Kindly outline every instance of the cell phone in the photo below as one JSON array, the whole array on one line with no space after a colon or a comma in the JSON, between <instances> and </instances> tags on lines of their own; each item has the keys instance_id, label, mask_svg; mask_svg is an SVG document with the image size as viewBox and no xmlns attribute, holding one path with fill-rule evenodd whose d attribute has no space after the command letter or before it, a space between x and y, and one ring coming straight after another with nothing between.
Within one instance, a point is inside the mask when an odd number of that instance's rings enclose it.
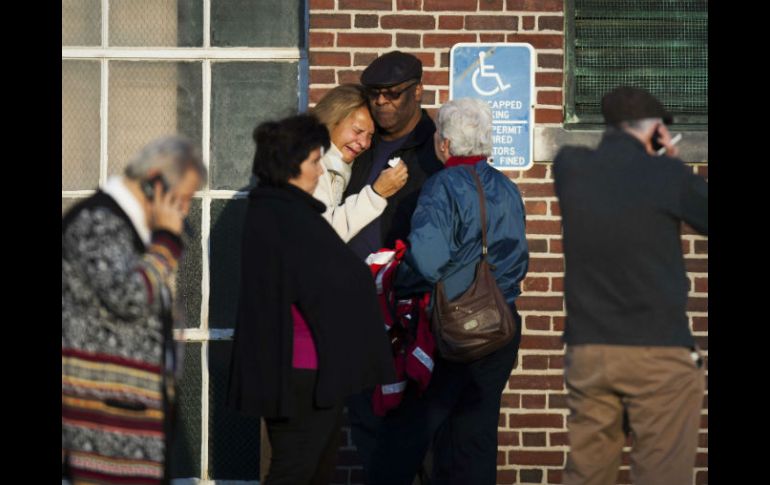
<instances>
[{"instance_id":1,"label":"cell phone","mask_svg":"<svg viewBox=\"0 0 770 485\"><path fill-rule=\"evenodd\" d=\"M651 140L651 145L654 151L655 151L659 154L660 154L660 150L664 148L664 146L658 141L661 136L659 129L660 128L656 128Z\"/></svg>"},{"instance_id":2,"label":"cell phone","mask_svg":"<svg viewBox=\"0 0 770 485\"><path fill-rule=\"evenodd\" d=\"M671 143L672 146L677 144L682 138L682 134L680 133L679 133L672 138ZM661 155L665 154L667 150L666 147L661 146L655 150L657 150L657 155Z\"/></svg>"},{"instance_id":3,"label":"cell phone","mask_svg":"<svg viewBox=\"0 0 770 485\"><path fill-rule=\"evenodd\" d=\"M162 187L163 193L167 192L169 188L168 183L162 175L157 175L151 179L142 181L140 185L143 192L147 199L151 201L155 199L154 198L155 186L156 182L160 181Z\"/></svg>"}]
</instances>

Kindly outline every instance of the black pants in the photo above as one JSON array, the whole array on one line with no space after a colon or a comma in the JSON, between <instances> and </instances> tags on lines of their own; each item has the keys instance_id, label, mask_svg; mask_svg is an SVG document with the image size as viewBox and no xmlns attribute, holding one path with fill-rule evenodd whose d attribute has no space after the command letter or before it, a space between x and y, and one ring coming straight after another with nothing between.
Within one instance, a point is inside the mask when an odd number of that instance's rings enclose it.
<instances>
[{"instance_id":1,"label":"black pants","mask_svg":"<svg viewBox=\"0 0 770 485\"><path fill-rule=\"evenodd\" d=\"M501 395L513 368L520 340L520 331L515 338L503 348L477 361L467 364L454 363L437 358L430 384L423 396L418 396L415 388L408 387L402 403L383 418L368 476L370 485L409 485L418 471L428 448L433 443L433 466L431 484L488 485L496 483L497 433ZM521 321L518 312L513 312L520 329Z\"/></svg>"},{"instance_id":2,"label":"black pants","mask_svg":"<svg viewBox=\"0 0 770 485\"><path fill-rule=\"evenodd\" d=\"M373 389L368 389L347 398L346 403L348 410L348 418L351 430L351 436L364 469L364 473L368 473L370 466L371 459L375 446L382 418L374 414L372 404Z\"/></svg>"},{"instance_id":3,"label":"black pants","mask_svg":"<svg viewBox=\"0 0 770 485\"><path fill-rule=\"evenodd\" d=\"M308 484L326 485L331 481L339 445L342 414L342 402L330 408L319 408L314 405L314 392L316 380L316 370L292 369L291 391L294 395L295 409L291 418L265 418L269 440L272 448L272 457L265 485L299 485Z\"/></svg>"}]
</instances>

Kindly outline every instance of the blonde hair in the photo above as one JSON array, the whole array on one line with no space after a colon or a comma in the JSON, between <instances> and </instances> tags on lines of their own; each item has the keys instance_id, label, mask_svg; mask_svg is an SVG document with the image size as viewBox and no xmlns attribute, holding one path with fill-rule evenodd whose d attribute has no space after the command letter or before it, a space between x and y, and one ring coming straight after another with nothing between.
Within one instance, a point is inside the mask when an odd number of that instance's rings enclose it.
<instances>
[{"instance_id":1,"label":"blonde hair","mask_svg":"<svg viewBox=\"0 0 770 485\"><path fill-rule=\"evenodd\" d=\"M330 133L336 125L342 121L353 112L362 107L368 108L368 103L363 86L355 84L342 84L329 91L309 112L317 117L326 127Z\"/></svg>"}]
</instances>

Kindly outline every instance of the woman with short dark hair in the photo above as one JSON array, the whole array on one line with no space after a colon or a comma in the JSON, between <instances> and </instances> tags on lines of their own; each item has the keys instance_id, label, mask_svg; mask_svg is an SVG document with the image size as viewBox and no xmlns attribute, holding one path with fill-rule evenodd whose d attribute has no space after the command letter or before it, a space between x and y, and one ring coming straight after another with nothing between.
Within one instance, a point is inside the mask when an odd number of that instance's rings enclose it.
<instances>
[{"instance_id":1,"label":"woman with short dark hair","mask_svg":"<svg viewBox=\"0 0 770 485\"><path fill-rule=\"evenodd\" d=\"M244 413L264 417L272 450L272 458L266 484L329 483L336 455L344 399L350 394L393 378L389 346L369 269L346 246L322 216L327 207L312 196L321 174L320 157L330 144L328 130L312 115L298 115L280 121L263 123L253 132L257 147L252 170L260 181L249 195L242 242L241 289L236 321L227 404Z\"/></svg>"}]
</instances>

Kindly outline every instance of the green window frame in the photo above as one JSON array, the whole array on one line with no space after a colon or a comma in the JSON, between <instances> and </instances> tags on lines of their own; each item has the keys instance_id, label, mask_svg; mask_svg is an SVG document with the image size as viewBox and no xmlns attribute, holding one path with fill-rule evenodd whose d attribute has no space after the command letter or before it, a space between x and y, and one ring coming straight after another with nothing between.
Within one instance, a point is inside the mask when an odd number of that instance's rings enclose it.
<instances>
[{"instance_id":1,"label":"green window frame","mask_svg":"<svg viewBox=\"0 0 770 485\"><path fill-rule=\"evenodd\" d=\"M674 116L674 125L696 130L708 128L708 5L707 0L566 0L567 10L565 40L566 75L565 80L565 127L587 128L604 124L599 105L603 94L619 85L630 85L647 89L659 98Z\"/></svg>"}]
</instances>

